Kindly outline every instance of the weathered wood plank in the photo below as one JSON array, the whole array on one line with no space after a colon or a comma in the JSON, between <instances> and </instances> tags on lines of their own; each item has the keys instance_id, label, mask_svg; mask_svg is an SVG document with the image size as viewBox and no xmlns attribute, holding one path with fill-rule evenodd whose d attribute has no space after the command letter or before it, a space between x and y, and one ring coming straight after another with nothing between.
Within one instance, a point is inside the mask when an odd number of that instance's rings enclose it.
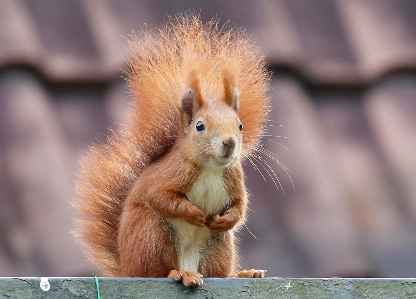
<instances>
[{"instance_id":1,"label":"weathered wood plank","mask_svg":"<svg viewBox=\"0 0 416 299\"><path fill-rule=\"evenodd\" d=\"M101 299L134 298L204 298L208 299L221 298L274 298L278 299L289 298L293 299L302 298L336 299L353 298L385 299L398 298L416 298L416 279L340 279L336 278L326 279L274 278L260 279L205 279L203 286L192 288L187 288L168 279L124 278L99 278L100 293ZM0 278L0 299L7 298L25 299L40 298L56 298L67 299L78 298L98 298L96 284L94 278L48 278L50 286L49 291L43 291L40 286L41 278Z\"/></svg>"}]
</instances>

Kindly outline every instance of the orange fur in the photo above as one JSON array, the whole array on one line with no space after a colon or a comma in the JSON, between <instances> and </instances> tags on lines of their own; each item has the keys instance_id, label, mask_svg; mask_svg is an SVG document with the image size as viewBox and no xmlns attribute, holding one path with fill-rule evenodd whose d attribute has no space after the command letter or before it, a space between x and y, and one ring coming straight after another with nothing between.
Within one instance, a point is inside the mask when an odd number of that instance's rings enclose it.
<instances>
[{"instance_id":1,"label":"orange fur","mask_svg":"<svg viewBox=\"0 0 416 299\"><path fill-rule=\"evenodd\" d=\"M217 20L203 24L197 15L179 15L156 30L145 30L131 39L130 44L132 56L125 74L133 100L133 109L128 122L122 130L111 135L107 145L93 146L82 162L82 172L76 187L78 198L74 203L82 217L77 220L76 236L85 247L89 257L103 276L121 276L178 277L180 260L178 256L179 244L174 218L206 230L208 238L202 249L198 271L205 276L226 277L233 275L237 264L233 231L244 221L247 203L241 160L255 150L263 131L263 127L269 108L266 94L270 75L266 70L263 55L246 36L242 30L225 27L219 30ZM212 155L222 155L228 159L228 152L239 154L230 164L219 171L229 203L209 214L187 199L187 194L199 194L194 185L206 169L208 161ZM214 140L192 131L198 118L204 120L209 134L212 130L223 135L219 147L219 153L213 154L208 145ZM194 91L195 104L190 126L184 120L181 100L190 88ZM199 279L183 270L184 280L189 284ZM245 125L242 133L238 131L239 120ZM238 105L235 101L234 87L238 90ZM207 178L213 177L208 170Z\"/></svg>"}]
</instances>

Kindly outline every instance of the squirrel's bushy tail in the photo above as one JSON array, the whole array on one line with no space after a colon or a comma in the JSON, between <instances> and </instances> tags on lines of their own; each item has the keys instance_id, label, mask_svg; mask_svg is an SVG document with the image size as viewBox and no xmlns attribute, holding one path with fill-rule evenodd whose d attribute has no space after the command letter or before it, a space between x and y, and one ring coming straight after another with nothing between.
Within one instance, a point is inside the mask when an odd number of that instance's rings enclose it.
<instances>
[{"instance_id":1,"label":"squirrel's bushy tail","mask_svg":"<svg viewBox=\"0 0 416 299\"><path fill-rule=\"evenodd\" d=\"M200 79L201 91L205 99L218 99L224 94L223 71L230 75L240 95L239 99L240 105L238 112L240 119L244 126L243 139L243 155L247 156L255 149L263 131L263 125L269 109L267 91L270 74L266 69L263 54L250 40L243 31L226 26L218 29L218 21L213 20L203 25L199 16L193 15L178 15L156 30L144 30L130 40L131 56L129 67L125 72L133 103L133 108L128 122L120 132L110 133L107 144L93 146L81 162L82 170L76 185L77 199L73 202L80 215L74 233L76 237L85 247L89 258L98 268L101 275L112 276L119 274L119 259L117 247L118 226L124 201L130 189L142 170L157 157L168 151L176 140L181 123L180 108L180 100L188 89L190 74L198 73Z\"/></svg>"}]
</instances>

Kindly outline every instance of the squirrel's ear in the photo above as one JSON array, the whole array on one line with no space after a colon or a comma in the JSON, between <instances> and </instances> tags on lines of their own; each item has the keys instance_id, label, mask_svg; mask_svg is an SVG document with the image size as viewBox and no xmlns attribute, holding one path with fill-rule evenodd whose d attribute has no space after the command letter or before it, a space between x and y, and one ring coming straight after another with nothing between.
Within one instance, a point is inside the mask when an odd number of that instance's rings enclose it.
<instances>
[{"instance_id":1,"label":"squirrel's ear","mask_svg":"<svg viewBox=\"0 0 416 299\"><path fill-rule=\"evenodd\" d=\"M188 126L192 121L193 117L198 110L202 107L204 103L202 97L199 82L199 77L197 71L193 70L189 75L189 81L190 88L184 95L182 99L182 104L181 108L184 115L186 119Z\"/></svg>"},{"instance_id":2,"label":"squirrel's ear","mask_svg":"<svg viewBox=\"0 0 416 299\"><path fill-rule=\"evenodd\" d=\"M189 125L192 121L194 113L196 100L196 93L193 89L189 89L185 94L182 99L182 104L181 109L185 117L187 125Z\"/></svg>"},{"instance_id":3,"label":"squirrel's ear","mask_svg":"<svg viewBox=\"0 0 416 299\"><path fill-rule=\"evenodd\" d=\"M224 95L225 102L236 111L238 110L239 106L239 92L237 88L233 86L235 86L235 80L233 75L226 69L224 69L223 72Z\"/></svg>"}]
</instances>

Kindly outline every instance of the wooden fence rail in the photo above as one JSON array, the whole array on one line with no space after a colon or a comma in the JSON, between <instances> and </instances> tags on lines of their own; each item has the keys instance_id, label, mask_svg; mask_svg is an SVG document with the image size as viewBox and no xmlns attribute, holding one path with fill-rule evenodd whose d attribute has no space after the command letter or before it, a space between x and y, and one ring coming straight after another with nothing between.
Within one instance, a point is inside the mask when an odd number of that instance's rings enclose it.
<instances>
[{"instance_id":1,"label":"wooden fence rail","mask_svg":"<svg viewBox=\"0 0 416 299\"><path fill-rule=\"evenodd\" d=\"M76 299L87 298L91 299L144 298L148 299L155 298L202 298L206 299L223 298L274 298L278 299L283 298L295 299L300 298L338 299L353 298L384 299L409 298L416 299L416 279L344 279L334 278L328 279L276 278L254 279L205 279L203 285L195 288L187 288L169 279L123 278L21 278L0 278L0 299L9 298L23 299L42 298Z\"/></svg>"}]
</instances>

